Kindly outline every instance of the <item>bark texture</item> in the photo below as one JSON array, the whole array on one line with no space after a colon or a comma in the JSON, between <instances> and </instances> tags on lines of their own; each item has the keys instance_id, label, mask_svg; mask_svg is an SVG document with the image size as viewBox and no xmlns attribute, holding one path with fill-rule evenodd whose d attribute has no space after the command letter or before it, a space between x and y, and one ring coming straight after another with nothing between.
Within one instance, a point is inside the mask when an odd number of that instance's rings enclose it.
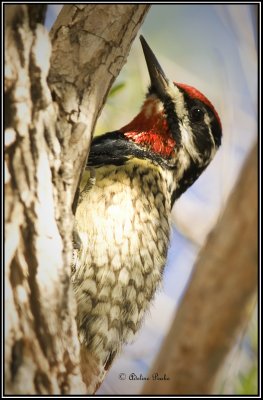
<instances>
[{"instance_id":1,"label":"bark texture","mask_svg":"<svg viewBox=\"0 0 263 400\"><path fill-rule=\"evenodd\" d=\"M5 66L5 394L51 394L86 393L80 371L80 358L75 319L76 308L70 281L70 265L72 253L72 202L82 168L87 157L92 130L111 84L123 65L132 42L142 22L148 7L143 5L92 5L64 6L51 32L52 45L43 23L47 5L5 5L5 47L6 51Z\"/></svg>"},{"instance_id":2,"label":"bark texture","mask_svg":"<svg viewBox=\"0 0 263 400\"><path fill-rule=\"evenodd\" d=\"M53 48L49 81L52 91L53 98L59 103L60 109L58 124L58 131L63 135L63 139L67 146L67 160L75 160L72 167L74 171L73 175L72 196L74 196L83 164L87 159L91 136L95 123L104 103L110 87L125 62L132 43L150 6L142 5L130 5L126 4L120 5L79 5L64 6L51 31L51 36Z\"/></svg>"},{"instance_id":3,"label":"bark texture","mask_svg":"<svg viewBox=\"0 0 263 400\"><path fill-rule=\"evenodd\" d=\"M238 182L230 197L226 208L221 219L208 238L206 246L202 249L187 290L180 305L169 333L153 366L152 373L166 374L169 380L150 380L146 382L142 394L170 394L197 395L212 394L213 386L218 370L232 346L237 333L248 318L248 307L256 292L258 275L258 245L257 222L258 218L257 191L257 146L255 146L246 162Z\"/></svg>"}]
</instances>

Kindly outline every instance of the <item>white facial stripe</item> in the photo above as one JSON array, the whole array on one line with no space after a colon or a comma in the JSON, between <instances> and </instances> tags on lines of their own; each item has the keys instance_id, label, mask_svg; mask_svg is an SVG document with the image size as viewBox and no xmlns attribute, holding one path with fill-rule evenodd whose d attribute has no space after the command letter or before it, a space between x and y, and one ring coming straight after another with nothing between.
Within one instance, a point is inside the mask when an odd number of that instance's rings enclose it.
<instances>
[{"instance_id":1,"label":"white facial stripe","mask_svg":"<svg viewBox=\"0 0 263 400\"><path fill-rule=\"evenodd\" d=\"M209 116L208 113L205 113L204 120L206 124L208 127L209 134L211 139L211 141L213 144L214 150L216 147L214 139L211 128L211 121Z\"/></svg>"},{"instance_id":2,"label":"white facial stripe","mask_svg":"<svg viewBox=\"0 0 263 400\"><path fill-rule=\"evenodd\" d=\"M208 164L213 158L216 152L216 147L213 134L212 133L211 124L211 120L208 114L206 112L205 115L204 120L208 128L209 135L213 146L211 150L210 157L207 163Z\"/></svg>"},{"instance_id":3,"label":"white facial stripe","mask_svg":"<svg viewBox=\"0 0 263 400\"><path fill-rule=\"evenodd\" d=\"M193 133L191 128L189 124L184 121L182 124L180 121L179 125L181 134L181 143L182 145L186 150L194 161L196 161L200 163L202 159L195 146L193 138Z\"/></svg>"},{"instance_id":4,"label":"white facial stripe","mask_svg":"<svg viewBox=\"0 0 263 400\"><path fill-rule=\"evenodd\" d=\"M184 173L188 168L190 164L190 158L183 148L182 148L178 151L177 155L178 163L178 168L176 172L176 182L179 182L182 177Z\"/></svg>"},{"instance_id":5,"label":"white facial stripe","mask_svg":"<svg viewBox=\"0 0 263 400\"><path fill-rule=\"evenodd\" d=\"M175 111L177 115L179 120L183 119L186 111L185 106L183 93L180 91L178 87L171 84L170 84L168 88L167 89L168 94L173 102L173 103L175 107Z\"/></svg>"}]
</instances>

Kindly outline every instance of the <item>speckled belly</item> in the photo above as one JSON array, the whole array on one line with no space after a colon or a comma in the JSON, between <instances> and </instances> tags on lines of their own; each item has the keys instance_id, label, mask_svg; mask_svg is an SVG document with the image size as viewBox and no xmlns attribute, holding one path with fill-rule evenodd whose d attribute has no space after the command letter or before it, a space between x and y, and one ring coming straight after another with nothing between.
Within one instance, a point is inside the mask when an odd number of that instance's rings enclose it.
<instances>
[{"instance_id":1,"label":"speckled belly","mask_svg":"<svg viewBox=\"0 0 263 400\"><path fill-rule=\"evenodd\" d=\"M82 202L78 207L76 215L76 226L83 245L78 255L72 279L77 300L78 309L77 320L81 342L86 344L91 351L101 359L107 359L110 353L117 353L123 343L131 340L138 328L160 281L162 272L166 259L170 228L169 224L170 204L166 200L161 190L163 184L160 174L149 169L146 174L145 169L115 167L110 170L103 168L97 171L96 183L87 195L87 201Z\"/></svg>"}]
</instances>

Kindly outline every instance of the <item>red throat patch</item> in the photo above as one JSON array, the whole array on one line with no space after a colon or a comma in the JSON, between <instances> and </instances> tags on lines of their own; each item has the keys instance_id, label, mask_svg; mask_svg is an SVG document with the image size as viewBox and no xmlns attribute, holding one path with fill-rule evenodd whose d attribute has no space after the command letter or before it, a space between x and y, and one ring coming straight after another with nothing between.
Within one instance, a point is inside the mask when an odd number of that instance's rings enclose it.
<instances>
[{"instance_id":1,"label":"red throat patch","mask_svg":"<svg viewBox=\"0 0 263 400\"><path fill-rule=\"evenodd\" d=\"M171 134L164 114L162 109L160 109L160 103L158 99L148 98L143 105L141 112L128 124L119 130L129 139L130 139L137 144L144 146L148 148L155 153L165 158L170 158L173 154L176 143Z\"/></svg>"},{"instance_id":2,"label":"red throat patch","mask_svg":"<svg viewBox=\"0 0 263 400\"><path fill-rule=\"evenodd\" d=\"M197 99L201 101L205 104L213 111L218 122L222 130L222 128L221 121L218 114L213 105L203 94L193 87L189 85L181 83L174 82L174 84L180 88L181 88L193 99Z\"/></svg>"}]
</instances>

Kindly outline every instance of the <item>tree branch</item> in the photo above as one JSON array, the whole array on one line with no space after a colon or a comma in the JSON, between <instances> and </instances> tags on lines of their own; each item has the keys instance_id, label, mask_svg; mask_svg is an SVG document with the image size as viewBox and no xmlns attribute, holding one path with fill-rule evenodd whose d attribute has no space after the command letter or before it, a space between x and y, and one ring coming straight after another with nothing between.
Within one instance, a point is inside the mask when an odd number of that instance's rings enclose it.
<instances>
[{"instance_id":1,"label":"tree branch","mask_svg":"<svg viewBox=\"0 0 263 400\"><path fill-rule=\"evenodd\" d=\"M148 7L143 5L87 5L65 6L53 28L51 67L49 71L51 48L49 36L42 25L44 18L46 6L39 4L5 5L5 239L5 329L5 392L11 394L60 394L85 392L80 371L80 359L75 318L76 308L73 292L70 283L70 266L72 254L72 200L88 151L92 130L109 88L122 66L132 41L136 35ZM49 87L46 81L49 74Z\"/></svg>"},{"instance_id":2,"label":"tree branch","mask_svg":"<svg viewBox=\"0 0 263 400\"><path fill-rule=\"evenodd\" d=\"M60 113L58 123L58 130L62 136L67 149L67 161L74 160L72 179L73 179L72 196L75 192L83 166L87 158L92 132L98 116L105 101L110 88L125 62L131 46L149 8L149 5L135 5L121 4L103 5L98 4L82 5L65 5L51 31L53 49L49 79L53 95L60 105Z\"/></svg>"}]
</instances>

